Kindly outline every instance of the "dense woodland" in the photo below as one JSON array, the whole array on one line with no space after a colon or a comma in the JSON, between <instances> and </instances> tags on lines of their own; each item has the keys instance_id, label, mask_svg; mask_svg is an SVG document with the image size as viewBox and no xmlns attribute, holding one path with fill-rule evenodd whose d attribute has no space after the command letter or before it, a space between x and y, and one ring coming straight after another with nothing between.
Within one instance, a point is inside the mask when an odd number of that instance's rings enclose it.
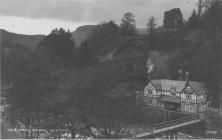
<instances>
[{"instance_id":1,"label":"dense woodland","mask_svg":"<svg viewBox=\"0 0 222 140\"><path fill-rule=\"evenodd\" d=\"M55 131L51 132L50 129L65 129L70 130L73 139L76 134L98 138L120 138L126 131L128 126L143 123L147 121L143 103L139 95L143 92L143 88L147 84L146 65L156 65L152 74L152 78L162 78L177 79L177 70L182 69L191 73L190 80L205 82L209 88L208 98L211 97L213 102L212 104L215 108L219 106L219 93L222 92L222 45L222 3L218 0L200 0L189 19L185 20L180 9L176 8L165 12L162 26L157 27L154 17L148 18L147 28L149 35L138 35L136 31L136 22L134 19L134 14L129 12L124 14L120 26L111 21L105 22L96 26L92 35L78 47L75 46L75 42L71 39L72 33L63 29L55 29L40 42L34 52L19 44L13 44L9 41L2 42L1 53L1 72L2 96L6 97L6 101L9 106L2 116L15 126L21 126L21 122L26 130L46 128L49 134L53 138L60 138L64 132L60 131ZM38 138L42 132L34 132L27 131L25 134L26 138ZM107 55L111 52L115 52L110 59Z\"/></svg>"}]
</instances>

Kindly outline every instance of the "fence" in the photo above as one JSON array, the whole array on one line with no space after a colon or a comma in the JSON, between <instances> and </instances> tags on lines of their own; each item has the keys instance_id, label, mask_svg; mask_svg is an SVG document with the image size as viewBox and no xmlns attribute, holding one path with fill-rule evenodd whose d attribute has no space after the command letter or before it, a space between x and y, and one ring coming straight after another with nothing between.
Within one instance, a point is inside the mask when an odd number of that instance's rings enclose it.
<instances>
[{"instance_id":1,"label":"fence","mask_svg":"<svg viewBox=\"0 0 222 140\"><path fill-rule=\"evenodd\" d=\"M152 125L148 127L144 128L131 128L131 130L129 134L128 133L127 137L136 137L136 135L140 134L147 133L147 135L150 135L156 133L153 131L159 130L163 128L165 128L173 126L184 123L190 121L200 119L199 115L190 115L192 116L188 116L183 118L173 120L160 123Z\"/></svg>"}]
</instances>

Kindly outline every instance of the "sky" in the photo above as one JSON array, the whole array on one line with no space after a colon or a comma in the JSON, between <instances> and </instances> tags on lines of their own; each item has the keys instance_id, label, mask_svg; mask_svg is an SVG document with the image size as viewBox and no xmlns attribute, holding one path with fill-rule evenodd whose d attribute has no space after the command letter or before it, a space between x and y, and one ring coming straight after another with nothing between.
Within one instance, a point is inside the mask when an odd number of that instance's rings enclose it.
<instances>
[{"instance_id":1,"label":"sky","mask_svg":"<svg viewBox=\"0 0 222 140\"><path fill-rule=\"evenodd\" d=\"M86 25L97 24L106 21L112 20L119 24L123 14L127 12L131 12L135 15L136 25L139 28L145 28L147 23L150 16L154 16L158 25L162 25L164 11L174 8L180 8L182 12L183 16L185 20L190 16L193 10L196 6L197 0L0 0L0 29L5 29L11 32L23 34L48 34L52 29L62 27L66 29L73 31L78 27L82 25Z\"/></svg>"}]
</instances>

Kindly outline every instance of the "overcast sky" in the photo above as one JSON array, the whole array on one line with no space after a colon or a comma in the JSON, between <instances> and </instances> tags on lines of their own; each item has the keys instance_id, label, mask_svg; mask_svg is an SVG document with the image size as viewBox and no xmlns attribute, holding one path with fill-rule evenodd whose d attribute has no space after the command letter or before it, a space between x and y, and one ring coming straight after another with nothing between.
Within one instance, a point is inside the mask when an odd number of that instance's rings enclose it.
<instances>
[{"instance_id":1,"label":"overcast sky","mask_svg":"<svg viewBox=\"0 0 222 140\"><path fill-rule=\"evenodd\" d=\"M174 8L180 8L182 12L185 19L189 17L192 11L196 6L197 0L0 0L0 28L2 28L12 32L26 34L48 34L53 28L58 27L62 27L66 29L75 30L79 26L87 24L96 24L103 21L112 20L119 24L120 20L125 12L131 11L130 12L134 13L136 21L136 26L140 28L146 27L147 20L150 16L154 16L156 18L158 25L162 25L164 11Z\"/></svg>"}]
</instances>

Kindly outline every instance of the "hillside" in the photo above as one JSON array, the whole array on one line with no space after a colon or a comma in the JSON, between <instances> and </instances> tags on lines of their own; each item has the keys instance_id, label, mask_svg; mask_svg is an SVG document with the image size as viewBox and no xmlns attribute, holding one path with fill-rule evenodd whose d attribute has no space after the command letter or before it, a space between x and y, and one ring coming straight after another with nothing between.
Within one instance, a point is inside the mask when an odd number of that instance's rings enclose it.
<instances>
[{"instance_id":1,"label":"hillside","mask_svg":"<svg viewBox=\"0 0 222 140\"><path fill-rule=\"evenodd\" d=\"M17 34L9 32L3 29L0 29L0 36L1 42L2 44L6 42L10 42L10 44L15 45L15 44L19 44L23 46L27 47L31 50L34 51L37 45L45 36L43 35L29 35Z\"/></svg>"},{"instance_id":2,"label":"hillside","mask_svg":"<svg viewBox=\"0 0 222 140\"><path fill-rule=\"evenodd\" d=\"M77 28L73 33L72 31L72 37L76 44L76 47L79 47L81 43L90 37L90 35L92 35L96 26L97 25L83 25L85 26L81 26Z\"/></svg>"},{"instance_id":3,"label":"hillside","mask_svg":"<svg viewBox=\"0 0 222 140\"><path fill-rule=\"evenodd\" d=\"M139 82L139 84L143 83L146 79L146 71L147 67L151 64L155 66L154 70L152 74L152 78L156 78L177 79L177 73L178 69L182 69L190 72L190 81L199 81L204 82L208 85L211 90L209 97L211 96L214 100L213 105L217 106L219 100L215 97L217 97L217 92L213 91L219 86L222 81L222 75L218 72L222 70L221 55L221 48L218 48L216 52L211 45L211 38L209 34L205 31L201 30L196 30L194 31L188 31L181 34L176 32L172 32L171 34L167 34L168 38L162 33L157 36L153 46L151 46L150 41L150 36L146 35L140 35L119 37L115 37L107 42L103 44L100 50L95 53L91 59L98 64L105 65L111 69L125 69L125 76L129 75ZM130 79L128 82L133 81ZM217 33L221 35L221 32Z\"/></svg>"},{"instance_id":4,"label":"hillside","mask_svg":"<svg viewBox=\"0 0 222 140\"><path fill-rule=\"evenodd\" d=\"M72 37L76 44L76 47L79 47L81 44L83 42L89 38L94 32L96 27L96 25L84 25L79 27L74 31L72 33ZM137 28L136 31L137 34L140 35L147 35L148 33L148 32L146 28Z\"/></svg>"},{"instance_id":5,"label":"hillside","mask_svg":"<svg viewBox=\"0 0 222 140\"><path fill-rule=\"evenodd\" d=\"M205 31L198 30L185 32L181 34L176 32L167 35L163 32L159 33L153 40L150 40L150 36L142 34L143 35L123 36L115 36L116 32L111 30L105 26L106 27L100 27L96 35L93 32L96 26L92 25L86 25L78 28L71 36L76 40L77 44L87 39L89 43L80 53L76 50L77 56L84 57L77 60L80 63L86 63L84 65L90 64L96 66L108 67L109 69L120 70L124 70L123 75L129 79L124 83L137 82L137 87L140 84L145 84L147 67L154 64L155 68L152 74L152 78L156 78L177 79L177 69L183 69L191 73L190 80L195 81L204 81L213 89L221 83L221 74L218 73L222 68L220 59L215 62L216 56L221 57L217 53L220 54L220 50L216 51L211 47L210 38ZM23 35L19 35L2 30L1 29L2 41L2 45L5 49L1 53L5 53L2 57L12 56L16 54L16 57L28 57L24 55L30 52L24 48L26 47L31 48L32 51L44 36L39 35L33 36ZM11 47L16 53L7 54ZM12 65L14 60L19 62L18 58L11 58ZM109 34L104 34L107 32L104 29L108 30ZM8 66L8 62L4 64ZM211 98L217 97L215 96ZM219 101L215 101L215 103Z\"/></svg>"},{"instance_id":6,"label":"hillside","mask_svg":"<svg viewBox=\"0 0 222 140\"><path fill-rule=\"evenodd\" d=\"M100 62L107 62L111 61L128 59L132 58L145 57L147 56L147 51L149 47L147 44L148 44L147 38L142 36L143 37L131 36L127 37L119 37L112 40L105 45L102 50L101 49L97 55L97 60Z\"/></svg>"}]
</instances>

